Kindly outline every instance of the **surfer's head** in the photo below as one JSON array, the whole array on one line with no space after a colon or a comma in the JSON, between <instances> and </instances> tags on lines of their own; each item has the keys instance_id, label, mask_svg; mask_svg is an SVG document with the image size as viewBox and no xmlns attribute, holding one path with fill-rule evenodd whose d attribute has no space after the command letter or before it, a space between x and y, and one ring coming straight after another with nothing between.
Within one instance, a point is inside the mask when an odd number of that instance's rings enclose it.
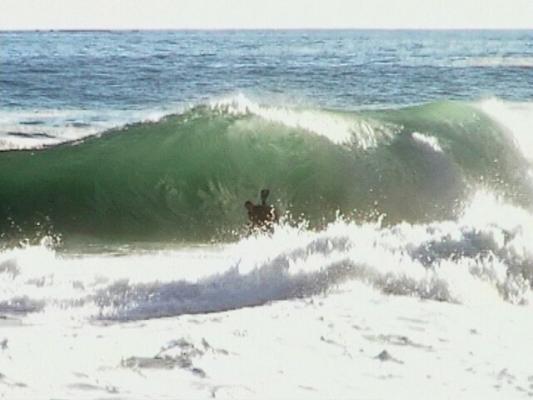
<instances>
[{"instance_id":1,"label":"surfer's head","mask_svg":"<svg viewBox=\"0 0 533 400\"><path fill-rule=\"evenodd\" d=\"M245 202L244 205L247 210L251 212L253 210L254 206L254 204L250 201L249 200Z\"/></svg>"}]
</instances>

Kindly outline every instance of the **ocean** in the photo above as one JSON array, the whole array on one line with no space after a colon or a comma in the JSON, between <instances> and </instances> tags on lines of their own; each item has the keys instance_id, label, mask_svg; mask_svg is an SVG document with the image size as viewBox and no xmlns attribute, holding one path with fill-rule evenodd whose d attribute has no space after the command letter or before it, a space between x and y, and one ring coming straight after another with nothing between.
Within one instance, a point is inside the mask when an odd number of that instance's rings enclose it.
<instances>
[{"instance_id":1,"label":"ocean","mask_svg":"<svg viewBox=\"0 0 533 400\"><path fill-rule=\"evenodd\" d=\"M232 30L223 31L78 31L0 32L0 399L290 398L524 398L533 396L533 371L526 355L533 331L533 31L286 30ZM264 187L282 219L272 232L250 231L244 201L255 201Z\"/></svg>"}]
</instances>

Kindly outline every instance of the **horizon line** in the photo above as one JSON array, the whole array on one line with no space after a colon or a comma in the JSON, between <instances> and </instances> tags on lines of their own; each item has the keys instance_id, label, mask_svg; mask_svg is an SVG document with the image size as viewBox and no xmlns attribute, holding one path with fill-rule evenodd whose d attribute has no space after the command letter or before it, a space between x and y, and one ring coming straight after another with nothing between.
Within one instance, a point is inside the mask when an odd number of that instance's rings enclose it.
<instances>
[{"instance_id":1,"label":"horizon line","mask_svg":"<svg viewBox=\"0 0 533 400\"><path fill-rule=\"evenodd\" d=\"M416 27L412 28L408 27L253 27L238 27L234 28L228 27L193 27L171 28L68 28L4 28L0 27L0 32L73 32L139 32L143 31L148 32L161 32L165 31L169 32L173 31L177 32L196 31L295 31L533 31L533 27L430 27Z\"/></svg>"}]
</instances>

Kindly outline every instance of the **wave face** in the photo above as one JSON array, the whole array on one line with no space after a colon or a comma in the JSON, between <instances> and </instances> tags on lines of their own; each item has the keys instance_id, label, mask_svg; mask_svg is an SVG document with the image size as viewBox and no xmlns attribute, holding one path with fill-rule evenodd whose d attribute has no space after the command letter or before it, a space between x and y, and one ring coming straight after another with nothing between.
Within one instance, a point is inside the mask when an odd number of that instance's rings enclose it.
<instances>
[{"instance_id":1,"label":"wave face","mask_svg":"<svg viewBox=\"0 0 533 400\"><path fill-rule=\"evenodd\" d=\"M258 191L263 187L271 188L271 198L280 210L297 219L301 216L315 226L334 220L338 213L359 221L383 215L385 223L430 221L451 218L460 212L466 199L481 187L499 193L509 201L525 205L532 196L528 177L529 165L510 132L480 109L464 103L441 102L395 110L349 112L263 107L239 97L207 105L198 106L178 115L170 115L156 122L145 122L109 131L102 135L39 150L8 151L0 153L0 228L4 236L31 236L53 232L66 238L81 237L124 240L170 240L203 241L231 236L246 223L243 201L257 198Z\"/></svg>"}]
</instances>

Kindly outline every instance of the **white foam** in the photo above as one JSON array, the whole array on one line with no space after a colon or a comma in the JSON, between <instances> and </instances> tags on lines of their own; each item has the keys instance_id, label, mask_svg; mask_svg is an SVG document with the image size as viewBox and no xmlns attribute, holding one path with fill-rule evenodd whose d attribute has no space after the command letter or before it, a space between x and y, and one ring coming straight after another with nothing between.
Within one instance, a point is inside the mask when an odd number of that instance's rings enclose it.
<instances>
[{"instance_id":1,"label":"white foam","mask_svg":"<svg viewBox=\"0 0 533 400\"><path fill-rule=\"evenodd\" d=\"M460 220L420 225L401 224L391 227L381 227L379 223L357 224L339 220L320 232L286 226L279 227L273 236L252 236L234 244L211 248L181 249L150 252L133 252L120 256L103 254L75 256L57 254L45 245L5 251L0 254L0 312L29 312L47 320L53 308L82 317L126 320L227 310L263 304L267 302L323 293L346 281L359 281L386 293L470 304L508 301L513 303L530 304L533 298L529 282L533 277L533 271L528 266L533 258L533 217L526 211L503 203L487 193L478 193Z\"/></svg>"},{"instance_id":2,"label":"white foam","mask_svg":"<svg viewBox=\"0 0 533 400\"><path fill-rule=\"evenodd\" d=\"M427 146L434 151L440 153L444 152L443 151L437 138L435 137L429 136L418 132L414 132L410 135L414 138L413 139Z\"/></svg>"},{"instance_id":3,"label":"white foam","mask_svg":"<svg viewBox=\"0 0 533 400\"><path fill-rule=\"evenodd\" d=\"M517 146L525 157L529 160L533 162L533 137L532 133L533 119L533 103L527 102L514 102L504 101L494 98L479 101L476 106L505 128L509 130Z\"/></svg>"},{"instance_id":4,"label":"white foam","mask_svg":"<svg viewBox=\"0 0 533 400\"><path fill-rule=\"evenodd\" d=\"M116 398L323 398L325 393L334 398L347 398L357 391L381 398L417 398L422 393L435 392L435 398L520 398L531 384L531 362L523 354L533 339L531 282L533 253L533 217L525 210L506 204L490 193L478 192L459 220L413 225L352 224L341 219L319 232L282 226L271 235L251 236L233 244L155 251L121 251L116 254L64 254L55 252L48 244L0 251L0 394L8 398ZM181 317L155 318L164 315Z\"/></svg>"},{"instance_id":5,"label":"white foam","mask_svg":"<svg viewBox=\"0 0 533 400\"><path fill-rule=\"evenodd\" d=\"M525 57L493 56L487 57L472 57L465 60L456 61L456 65L460 66L479 67L514 67L533 68L533 57Z\"/></svg>"},{"instance_id":6,"label":"white foam","mask_svg":"<svg viewBox=\"0 0 533 400\"><path fill-rule=\"evenodd\" d=\"M354 144L363 149L367 149L377 146L379 142L394 135L397 128L392 125L388 125L367 119L358 118L352 114L342 114L319 110L294 109L287 107L278 107L261 105L251 100L241 93L233 96L211 101L209 105L212 109L236 115L254 114L268 121L282 124L289 127L305 130L325 137L337 144Z\"/></svg>"}]
</instances>

